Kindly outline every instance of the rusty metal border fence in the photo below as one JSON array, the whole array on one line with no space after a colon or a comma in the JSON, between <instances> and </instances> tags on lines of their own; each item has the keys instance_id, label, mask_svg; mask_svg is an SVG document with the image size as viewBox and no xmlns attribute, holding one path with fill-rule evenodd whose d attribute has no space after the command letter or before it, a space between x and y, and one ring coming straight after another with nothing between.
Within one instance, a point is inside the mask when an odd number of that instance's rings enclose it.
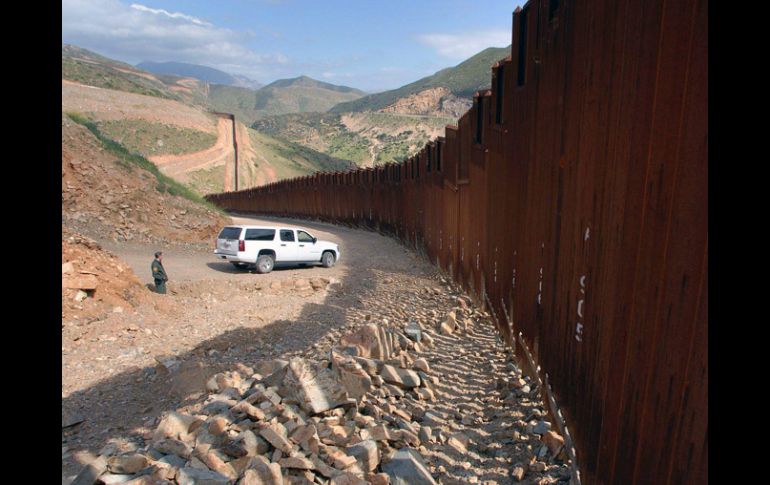
<instances>
[{"instance_id":1,"label":"rusty metal border fence","mask_svg":"<svg viewBox=\"0 0 770 485\"><path fill-rule=\"evenodd\" d=\"M425 254L491 312L504 341L521 347L568 427L565 433L577 452L578 482L595 484L703 484L708 482L708 220L707 188L708 162L708 5L707 0L662 1L606 0L532 0L513 14L511 55L492 66L492 89L476 94L472 108L439 138L402 163L339 173L318 173L257 188L208 196L218 206L233 210L307 218L363 226L388 233Z\"/></svg>"}]
</instances>

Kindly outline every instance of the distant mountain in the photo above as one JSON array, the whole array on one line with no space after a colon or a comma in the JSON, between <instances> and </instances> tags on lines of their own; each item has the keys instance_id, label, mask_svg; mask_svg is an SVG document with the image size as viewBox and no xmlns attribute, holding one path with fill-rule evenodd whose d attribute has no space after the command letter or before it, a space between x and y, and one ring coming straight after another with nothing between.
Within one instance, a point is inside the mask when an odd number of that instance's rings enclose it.
<instances>
[{"instance_id":1,"label":"distant mountain","mask_svg":"<svg viewBox=\"0 0 770 485\"><path fill-rule=\"evenodd\" d=\"M360 90L346 86L336 85L316 80L305 75L294 78L277 80L264 87L267 88L277 88L300 87L323 89L344 93L354 93L362 96L366 94L366 93Z\"/></svg>"},{"instance_id":2,"label":"distant mountain","mask_svg":"<svg viewBox=\"0 0 770 485\"><path fill-rule=\"evenodd\" d=\"M456 66L441 70L430 76L421 79L397 89L369 95L353 101L345 102L339 104L330 109L331 112L353 112L382 110L397 105L399 101L412 95L436 88L447 88L452 98L445 100L455 106L457 98L471 98L476 91L490 87L490 73L492 64L510 55L510 46L503 48L488 48L469 58Z\"/></svg>"},{"instance_id":3,"label":"distant mountain","mask_svg":"<svg viewBox=\"0 0 770 485\"><path fill-rule=\"evenodd\" d=\"M209 85L208 98L209 105L216 111L231 113L249 127L259 117L259 112L255 109L256 97L256 90L240 87L217 84Z\"/></svg>"},{"instance_id":4,"label":"distant mountain","mask_svg":"<svg viewBox=\"0 0 770 485\"><path fill-rule=\"evenodd\" d=\"M315 80L306 76L302 76L295 78L278 80L264 87L257 91L255 107L266 115L275 115L289 113L318 112L324 112L339 103L360 98L366 94L362 91L344 86L339 86Z\"/></svg>"},{"instance_id":5,"label":"distant mountain","mask_svg":"<svg viewBox=\"0 0 770 485\"><path fill-rule=\"evenodd\" d=\"M171 99L180 100L181 96L177 94L163 82L151 74L128 64L117 61L76 46L62 43L62 79L86 85Z\"/></svg>"},{"instance_id":6,"label":"distant mountain","mask_svg":"<svg viewBox=\"0 0 770 485\"><path fill-rule=\"evenodd\" d=\"M137 68L156 74L171 75L182 77L194 78L208 83L257 89L264 85L259 82L240 75L233 75L217 69L206 66L194 64L178 62L157 62L145 61L136 65Z\"/></svg>"},{"instance_id":7,"label":"distant mountain","mask_svg":"<svg viewBox=\"0 0 770 485\"><path fill-rule=\"evenodd\" d=\"M316 80L306 76L301 76L296 78L277 80L255 91L248 89L231 86L219 85L211 85L209 91L209 101L216 110L234 113L248 124L256 120L269 116L291 113L320 112L325 112L338 103L358 99L366 94L362 91L350 87L336 85Z\"/></svg>"}]
</instances>

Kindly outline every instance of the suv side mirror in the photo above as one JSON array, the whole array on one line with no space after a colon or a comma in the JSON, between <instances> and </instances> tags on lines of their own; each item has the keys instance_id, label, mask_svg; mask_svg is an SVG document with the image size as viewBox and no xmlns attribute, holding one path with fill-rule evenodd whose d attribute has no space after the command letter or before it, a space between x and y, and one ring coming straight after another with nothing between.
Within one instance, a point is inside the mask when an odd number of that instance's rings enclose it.
<instances>
[{"instance_id":1,"label":"suv side mirror","mask_svg":"<svg viewBox=\"0 0 770 485\"><path fill-rule=\"evenodd\" d=\"M317 240L317 238L315 237L312 238L313 244L316 244Z\"/></svg>"}]
</instances>

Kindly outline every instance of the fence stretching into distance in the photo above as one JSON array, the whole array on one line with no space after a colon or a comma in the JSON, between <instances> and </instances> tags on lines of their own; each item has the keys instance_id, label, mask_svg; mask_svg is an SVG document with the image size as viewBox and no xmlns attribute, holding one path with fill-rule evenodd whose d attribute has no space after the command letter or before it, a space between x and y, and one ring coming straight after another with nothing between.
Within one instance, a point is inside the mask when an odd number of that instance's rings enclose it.
<instances>
[{"instance_id":1,"label":"fence stretching into distance","mask_svg":"<svg viewBox=\"0 0 770 485\"><path fill-rule=\"evenodd\" d=\"M336 173L319 173L252 189L209 196L212 202L231 210L316 219L369 227L392 234L427 255L491 312L504 339L531 358L545 389L558 405L576 449L580 482L595 484L703 484L708 482L708 223L707 0L590 0L532 0L514 12L511 55L492 66L491 90L476 94L472 108L439 138L402 163Z\"/></svg>"},{"instance_id":2,"label":"fence stretching into distance","mask_svg":"<svg viewBox=\"0 0 770 485\"><path fill-rule=\"evenodd\" d=\"M233 145L234 155L234 161L232 166L228 164L225 165L224 190L238 190L238 172L239 168L238 159L237 128L235 115L230 113L210 111L210 113L219 117L230 120L232 128Z\"/></svg>"}]
</instances>

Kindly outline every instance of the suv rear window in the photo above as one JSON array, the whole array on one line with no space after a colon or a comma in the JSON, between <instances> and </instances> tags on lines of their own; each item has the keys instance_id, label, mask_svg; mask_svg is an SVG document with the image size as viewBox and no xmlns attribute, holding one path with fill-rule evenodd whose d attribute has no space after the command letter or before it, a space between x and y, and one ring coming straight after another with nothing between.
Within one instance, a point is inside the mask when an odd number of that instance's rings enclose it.
<instances>
[{"instance_id":1,"label":"suv rear window","mask_svg":"<svg viewBox=\"0 0 770 485\"><path fill-rule=\"evenodd\" d=\"M275 234L275 229L247 229L244 240L261 241L270 241L274 240Z\"/></svg>"},{"instance_id":2,"label":"suv rear window","mask_svg":"<svg viewBox=\"0 0 770 485\"><path fill-rule=\"evenodd\" d=\"M239 239L242 229L237 227L225 227L220 233L218 237L220 239Z\"/></svg>"},{"instance_id":3,"label":"suv rear window","mask_svg":"<svg viewBox=\"0 0 770 485\"><path fill-rule=\"evenodd\" d=\"M281 230L280 233L281 237L281 241L288 242L293 242L295 241L294 232L293 230Z\"/></svg>"}]
</instances>

